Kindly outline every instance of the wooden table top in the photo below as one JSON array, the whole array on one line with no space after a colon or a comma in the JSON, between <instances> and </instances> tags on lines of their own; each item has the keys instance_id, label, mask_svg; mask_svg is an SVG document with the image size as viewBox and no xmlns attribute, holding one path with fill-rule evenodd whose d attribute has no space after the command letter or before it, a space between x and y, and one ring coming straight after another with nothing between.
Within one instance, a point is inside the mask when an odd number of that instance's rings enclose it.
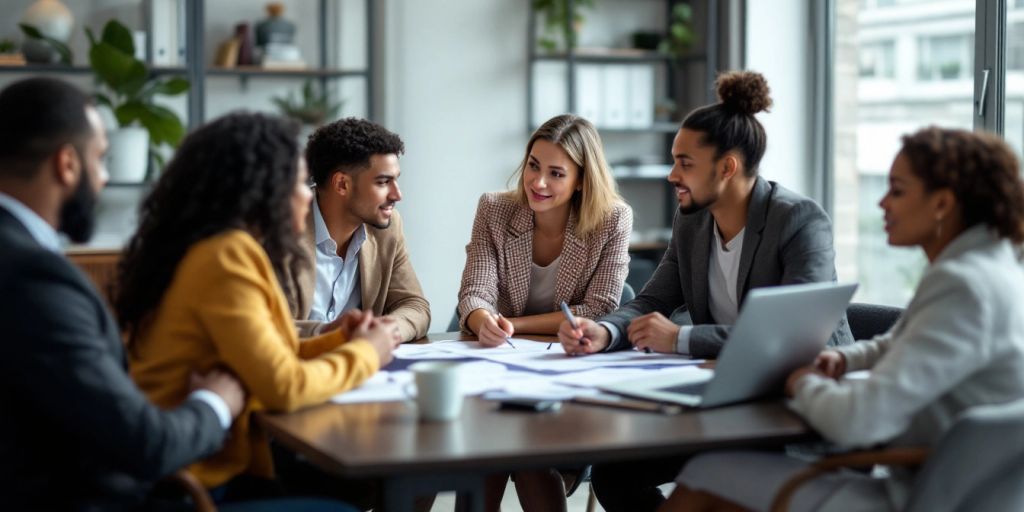
<instances>
[{"instance_id":1,"label":"wooden table top","mask_svg":"<svg viewBox=\"0 0 1024 512\"><path fill-rule=\"evenodd\" d=\"M729 447L775 446L813 437L805 423L778 401L759 402L671 415L566 403L560 411L542 413L498 411L496 402L468 396L460 418L450 422L427 422L419 420L412 402L389 402L350 404L326 404L287 414L260 414L256 420L279 442L303 455L324 470L351 477L371 477L439 471L507 470L532 467L568 466L627 459L638 459ZM429 336L431 340L456 338L454 332Z\"/></svg>"},{"instance_id":2,"label":"wooden table top","mask_svg":"<svg viewBox=\"0 0 1024 512\"><path fill-rule=\"evenodd\" d=\"M808 438L809 431L805 424L778 402L762 402L673 415L664 415L566 403L561 411L550 413L496 411L497 403L474 397L467 398L461 417L453 422L437 423L419 421L413 404L402 402L351 404L327 404L284 415L262 415L259 422L280 442L303 455L322 468L346 476L378 476L402 473L494 467L508 469L536 466L568 466L590 462L652 457L734 446L755 446L776 445Z\"/></svg>"}]
</instances>

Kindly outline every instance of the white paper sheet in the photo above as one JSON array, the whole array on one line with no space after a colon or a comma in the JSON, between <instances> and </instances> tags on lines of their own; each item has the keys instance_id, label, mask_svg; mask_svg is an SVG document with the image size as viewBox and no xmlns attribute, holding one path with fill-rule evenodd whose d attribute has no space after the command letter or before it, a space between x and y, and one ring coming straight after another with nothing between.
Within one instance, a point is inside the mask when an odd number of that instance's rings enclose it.
<instances>
[{"instance_id":1,"label":"white paper sheet","mask_svg":"<svg viewBox=\"0 0 1024 512\"><path fill-rule=\"evenodd\" d=\"M634 350L628 350L579 356L568 356L558 342L552 343L550 350L547 343L512 338L512 342L516 348L506 345L490 348L481 347L478 342L449 340L440 341L429 344L437 350L470 357L488 360L504 364L509 364L536 371L582 371L602 367L637 367L657 365L672 366L684 366L702 364L704 360L673 354L645 353Z\"/></svg>"},{"instance_id":2,"label":"white paper sheet","mask_svg":"<svg viewBox=\"0 0 1024 512\"><path fill-rule=\"evenodd\" d=\"M704 361L671 354L648 354L631 350L582 356L567 356L559 343L553 343L549 351L547 343L512 338L513 347L507 344L499 347L486 348L475 342L448 340L425 344L402 345L396 351L396 357L406 359L474 358L478 360L459 364L460 386L466 396L485 394L485 398L505 399L510 398L526 398L564 400L583 394L595 394L597 385L620 381L652 377L672 372L709 372L695 366ZM337 395L330 400L335 403L349 403L399 401L415 396L414 378L409 370L379 372L357 388ZM651 365L668 365L659 368Z\"/></svg>"}]
</instances>

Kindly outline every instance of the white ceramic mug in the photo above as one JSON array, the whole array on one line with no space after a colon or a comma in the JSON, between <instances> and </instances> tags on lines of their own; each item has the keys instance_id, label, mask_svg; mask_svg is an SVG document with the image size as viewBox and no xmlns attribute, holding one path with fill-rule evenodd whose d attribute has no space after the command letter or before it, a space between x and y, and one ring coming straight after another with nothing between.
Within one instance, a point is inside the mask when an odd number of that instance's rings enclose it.
<instances>
[{"instance_id":1,"label":"white ceramic mug","mask_svg":"<svg viewBox=\"0 0 1024 512\"><path fill-rule=\"evenodd\" d=\"M460 363L449 361L422 361L410 365L409 369L413 374L416 387L416 402L420 417L425 420L432 421L447 421L457 418L460 414L464 397L460 384Z\"/></svg>"}]
</instances>

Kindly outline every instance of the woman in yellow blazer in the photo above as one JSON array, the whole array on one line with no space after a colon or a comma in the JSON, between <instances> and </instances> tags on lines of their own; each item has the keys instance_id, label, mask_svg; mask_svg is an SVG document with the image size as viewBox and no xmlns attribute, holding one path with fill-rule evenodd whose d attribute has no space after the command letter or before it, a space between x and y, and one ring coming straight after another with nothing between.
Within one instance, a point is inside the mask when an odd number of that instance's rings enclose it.
<instances>
[{"instance_id":1,"label":"woman in yellow blazer","mask_svg":"<svg viewBox=\"0 0 1024 512\"><path fill-rule=\"evenodd\" d=\"M498 346L515 333L555 335L563 318L558 305L564 300L576 316L604 315L617 308L628 269L628 247L632 224L632 211L621 199L606 162L598 132L588 120L567 113L548 120L530 137L522 163L515 174L516 190L484 194L479 201L459 294L458 311L462 328L476 334L482 345ZM565 488L558 470L516 471L514 481L523 510L566 510ZM487 480L486 510L497 510L509 475L493 475Z\"/></svg>"},{"instance_id":2,"label":"woman in yellow blazer","mask_svg":"<svg viewBox=\"0 0 1024 512\"><path fill-rule=\"evenodd\" d=\"M133 378L155 403L171 408L188 395L190 373L224 365L238 376L250 393L245 411L237 418L221 451L189 468L207 488L223 486L239 476L273 479L273 467L267 438L249 426L252 410L288 411L325 401L337 393L356 387L389 361L396 342L395 325L376 321L371 314L350 315L339 329L299 342L283 289L294 285L280 282L286 266L301 256L300 236L311 199L304 162L298 146L296 127L282 120L258 114L235 113L209 123L187 137L140 208L140 227L128 244L120 267L115 306L123 331L129 333L129 356Z\"/></svg>"},{"instance_id":3,"label":"woman in yellow blazer","mask_svg":"<svg viewBox=\"0 0 1024 512\"><path fill-rule=\"evenodd\" d=\"M498 346L515 333L555 335L563 318L558 305L564 300L576 316L605 315L617 307L628 268L628 247L632 224L632 212L619 195L605 159L599 134L590 122L578 116L567 114L552 118L535 131L528 143L525 156L516 173L516 190L485 194L480 198L459 293L458 312L462 329L477 334L482 345Z\"/></svg>"}]
</instances>

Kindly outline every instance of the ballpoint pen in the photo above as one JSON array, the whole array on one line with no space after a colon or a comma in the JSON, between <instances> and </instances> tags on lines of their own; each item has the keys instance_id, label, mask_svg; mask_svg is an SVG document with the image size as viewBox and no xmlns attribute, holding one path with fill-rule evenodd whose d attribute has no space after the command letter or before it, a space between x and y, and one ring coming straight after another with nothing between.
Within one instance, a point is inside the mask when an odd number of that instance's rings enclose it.
<instances>
[{"instance_id":1,"label":"ballpoint pen","mask_svg":"<svg viewBox=\"0 0 1024 512\"><path fill-rule=\"evenodd\" d=\"M511 338L509 336L505 336L505 342L509 344L513 349L516 349L515 345L511 342ZM499 320L503 318L502 314L498 314L498 318Z\"/></svg>"},{"instance_id":2,"label":"ballpoint pen","mask_svg":"<svg viewBox=\"0 0 1024 512\"><path fill-rule=\"evenodd\" d=\"M560 307L566 319L574 330L578 329L578 324L570 309L565 301L560 302ZM582 346L582 339L576 341ZM548 349L550 349L553 342L549 344Z\"/></svg>"}]
</instances>

